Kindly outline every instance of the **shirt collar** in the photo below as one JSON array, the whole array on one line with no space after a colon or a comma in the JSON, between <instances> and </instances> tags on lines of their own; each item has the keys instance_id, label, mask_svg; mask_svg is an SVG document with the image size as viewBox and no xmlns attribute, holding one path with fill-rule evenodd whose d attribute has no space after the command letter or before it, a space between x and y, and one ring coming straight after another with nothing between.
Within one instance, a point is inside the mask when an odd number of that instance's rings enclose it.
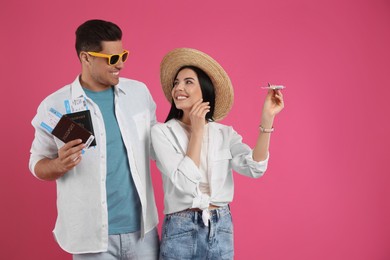
<instances>
[{"instance_id":1,"label":"shirt collar","mask_svg":"<svg viewBox=\"0 0 390 260\"><path fill-rule=\"evenodd\" d=\"M84 91L80 83L79 77L82 75L78 75L74 81L71 85L71 93L72 99L75 99L81 96L86 96ZM122 93L126 95L126 91L125 90L122 86L121 82L118 82L120 83L114 86L114 91L115 95L119 95L119 93Z\"/></svg>"},{"instance_id":2,"label":"shirt collar","mask_svg":"<svg viewBox=\"0 0 390 260\"><path fill-rule=\"evenodd\" d=\"M181 149L183 154L186 154L187 149L188 145L188 138L183 127L182 127L177 119L171 119L165 123L167 127L171 132L173 136L175 136ZM216 125L215 122L208 122L208 130L209 137L214 136L215 133L217 133L215 129Z\"/></svg>"}]
</instances>

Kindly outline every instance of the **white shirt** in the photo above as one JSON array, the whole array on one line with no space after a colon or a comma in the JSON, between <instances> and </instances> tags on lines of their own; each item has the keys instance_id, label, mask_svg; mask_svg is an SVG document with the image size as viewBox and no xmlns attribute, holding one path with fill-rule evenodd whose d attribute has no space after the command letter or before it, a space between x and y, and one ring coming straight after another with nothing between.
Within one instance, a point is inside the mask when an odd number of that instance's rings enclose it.
<instances>
[{"instance_id":1,"label":"white shirt","mask_svg":"<svg viewBox=\"0 0 390 260\"><path fill-rule=\"evenodd\" d=\"M62 88L47 97L40 105L32 123L35 129L35 137L32 145L29 166L31 172L36 176L34 170L36 163L43 158L56 158L58 150L65 144L49 133L39 125L47 120L49 109L53 108L62 114L66 114L64 100L71 100L84 95L91 113L97 146L86 149L79 164L56 181L57 185L57 208L58 214L54 231L55 238L64 251L74 254L103 252L107 251L108 243L108 215L106 201L106 135L103 117L97 105L84 94L78 76L73 83ZM118 123L126 149L132 176L142 205L141 230L142 237L157 225L158 219L150 173L150 157L153 153L151 147L150 132L151 126L156 123L155 112L155 104L147 88L143 83L131 79L120 78L118 85L114 87L115 103L115 110Z\"/></svg>"},{"instance_id":2,"label":"white shirt","mask_svg":"<svg viewBox=\"0 0 390 260\"><path fill-rule=\"evenodd\" d=\"M208 153L208 173L210 177L210 196L201 192L199 188L199 184L202 176L199 169L196 165L186 154L188 143L188 138L182 126L174 118L164 124L157 124L152 127L151 135L154 150L156 154L156 162L158 167L162 174L162 178L164 187L164 214L169 214L191 208L207 209L210 204L218 206L224 206L230 203L233 199L234 190L233 175L233 170L239 173L250 177L257 178L262 176L266 170L268 162L269 153L266 160L259 162L253 161L251 148L242 142L242 137L234 131L232 127L213 122L208 123L209 138Z\"/></svg>"},{"instance_id":3,"label":"white shirt","mask_svg":"<svg viewBox=\"0 0 390 260\"><path fill-rule=\"evenodd\" d=\"M204 129L204 131L202 143L200 154L200 158L199 171L201 175L201 178L199 184L199 188L201 192L210 196L210 188L209 181L210 183L210 178L207 168L208 170L208 142L209 144L208 124L205 124ZM180 121L177 121L183 128L188 139L187 141L188 143L191 135L191 126L187 125Z\"/></svg>"}]
</instances>

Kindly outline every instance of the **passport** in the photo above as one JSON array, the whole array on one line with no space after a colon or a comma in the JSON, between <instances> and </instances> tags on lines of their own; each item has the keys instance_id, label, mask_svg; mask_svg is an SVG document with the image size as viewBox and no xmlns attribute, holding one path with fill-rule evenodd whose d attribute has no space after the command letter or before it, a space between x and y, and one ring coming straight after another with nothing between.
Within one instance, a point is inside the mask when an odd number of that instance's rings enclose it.
<instances>
[{"instance_id":1,"label":"passport","mask_svg":"<svg viewBox=\"0 0 390 260\"><path fill-rule=\"evenodd\" d=\"M82 143L86 143L86 148L88 148L94 139L94 138L93 134L86 129L84 128L74 121L69 117L65 115L63 115L51 133L65 143L77 139L81 139Z\"/></svg>"},{"instance_id":2,"label":"passport","mask_svg":"<svg viewBox=\"0 0 390 260\"><path fill-rule=\"evenodd\" d=\"M68 117L78 124L82 127L89 131L92 135L95 135L94 132L92 121L91 117L90 110L83 110L85 111L80 111L72 113L67 114L64 116ZM90 145L91 146L96 146L96 139L94 139Z\"/></svg>"}]
</instances>

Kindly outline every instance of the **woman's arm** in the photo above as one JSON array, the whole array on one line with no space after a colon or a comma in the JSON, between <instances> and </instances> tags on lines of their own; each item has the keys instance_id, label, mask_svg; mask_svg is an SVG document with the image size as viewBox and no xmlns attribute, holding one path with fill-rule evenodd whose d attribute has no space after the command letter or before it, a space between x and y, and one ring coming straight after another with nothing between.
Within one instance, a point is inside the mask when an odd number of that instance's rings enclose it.
<instances>
[{"instance_id":1,"label":"woman's arm","mask_svg":"<svg viewBox=\"0 0 390 260\"><path fill-rule=\"evenodd\" d=\"M209 102L203 102L203 104L201 99L195 103L191 109L189 116L190 121L191 125L191 131L188 145L186 155L193 160L195 164L199 167L200 163L200 155L201 151L204 132L204 127L206 123L205 116L210 110Z\"/></svg>"},{"instance_id":2,"label":"woman's arm","mask_svg":"<svg viewBox=\"0 0 390 260\"><path fill-rule=\"evenodd\" d=\"M164 195L177 201L181 205L186 205L187 208L195 207L200 208L207 208L209 203L209 198L199 191L198 187L201 177L201 175L198 167L190 157L182 153L179 148L175 146L175 137L171 136L170 129L166 129L166 125L158 124L152 128L151 134L153 146L156 156L156 164L163 176L164 182Z\"/></svg>"},{"instance_id":3,"label":"woman's arm","mask_svg":"<svg viewBox=\"0 0 390 260\"><path fill-rule=\"evenodd\" d=\"M273 124L275 116L284 108L283 96L280 90L274 90L270 89L266 97L263 107L260 126L259 129L260 129L256 144L253 150L253 160L259 162L264 160L268 157L268 153L270 141L271 132L273 131Z\"/></svg>"}]
</instances>

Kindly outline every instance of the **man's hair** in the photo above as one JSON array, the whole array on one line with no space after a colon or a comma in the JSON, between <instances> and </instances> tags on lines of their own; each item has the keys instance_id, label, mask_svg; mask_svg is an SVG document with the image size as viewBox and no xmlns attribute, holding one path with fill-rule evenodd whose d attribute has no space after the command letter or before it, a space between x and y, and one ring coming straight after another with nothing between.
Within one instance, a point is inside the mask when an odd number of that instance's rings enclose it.
<instances>
[{"instance_id":1,"label":"man's hair","mask_svg":"<svg viewBox=\"0 0 390 260\"><path fill-rule=\"evenodd\" d=\"M122 36L122 32L120 28L115 24L111 22L100 20L89 20L79 26L76 31L76 42L75 46L76 48L77 54L79 57L80 51L91 51L98 52L102 51L102 47L101 42L104 41L116 41L121 40Z\"/></svg>"},{"instance_id":2,"label":"man's hair","mask_svg":"<svg viewBox=\"0 0 390 260\"><path fill-rule=\"evenodd\" d=\"M204 71L197 67L193 66L182 66L177 72L174 78L175 79L181 70L186 69L190 69L194 71L197 75L201 90L202 94L203 102L209 102L210 110L206 115L205 118L208 121L214 121L213 118L215 107L215 91L214 86L210 78ZM177 108L172 98L171 108L165 121L166 122L173 118L177 119L181 119L183 115L183 111Z\"/></svg>"}]
</instances>

